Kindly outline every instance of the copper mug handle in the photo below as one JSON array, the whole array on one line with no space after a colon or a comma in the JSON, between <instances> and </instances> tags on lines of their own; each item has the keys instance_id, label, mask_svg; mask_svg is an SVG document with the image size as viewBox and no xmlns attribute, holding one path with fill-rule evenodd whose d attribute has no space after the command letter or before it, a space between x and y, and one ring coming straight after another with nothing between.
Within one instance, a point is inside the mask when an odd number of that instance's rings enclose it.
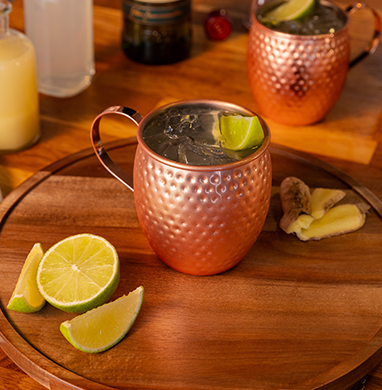
<instances>
[{"instance_id":1,"label":"copper mug handle","mask_svg":"<svg viewBox=\"0 0 382 390\"><path fill-rule=\"evenodd\" d=\"M365 47L364 51L352 60L351 60L349 64L349 69L355 65L360 61L369 55L375 52L379 43L379 39L381 32L381 19L378 13L371 7L364 3L357 2L356 4L350 5L346 8L346 12L350 15L360 9L365 8L369 9L372 13L374 20L374 33L372 38L368 45Z\"/></svg>"},{"instance_id":2,"label":"copper mug handle","mask_svg":"<svg viewBox=\"0 0 382 390\"><path fill-rule=\"evenodd\" d=\"M105 149L101 140L99 127L101 119L106 115L111 114L117 114L126 117L132 121L138 126L140 122L143 118L141 114L134 110L123 106L113 106L106 109L97 116L94 120L91 129L91 141L96 155L101 163L109 173L110 173L123 184L132 191L134 191L133 184L133 178L122 169L110 158Z\"/></svg>"}]
</instances>

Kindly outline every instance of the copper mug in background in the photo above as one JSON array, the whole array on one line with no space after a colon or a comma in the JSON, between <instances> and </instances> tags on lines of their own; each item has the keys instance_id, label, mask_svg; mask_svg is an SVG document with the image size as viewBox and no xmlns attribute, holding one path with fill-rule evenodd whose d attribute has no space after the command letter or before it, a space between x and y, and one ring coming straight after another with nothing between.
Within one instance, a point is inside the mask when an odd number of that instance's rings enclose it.
<instances>
[{"instance_id":1,"label":"copper mug in background","mask_svg":"<svg viewBox=\"0 0 382 390\"><path fill-rule=\"evenodd\" d=\"M254 98L259 107L261 114L277 122L288 125L308 125L316 123L325 118L338 99L344 87L348 70L362 59L375 51L378 45L381 28L381 20L377 12L365 4L360 3L347 7L346 13L332 3L322 0L322 3L336 8L344 21L344 27L333 33L314 35L296 35L273 30L260 23L257 18L258 14L263 8L252 6L252 23L249 35L249 40L247 54L247 68L249 84ZM370 8L374 21L374 34L370 43L363 52L350 62L349 21L349 15L361 8Z\"/></svg>"},{"instance_id":2,"label":"copper mug in background","mask_svg":"<svg viewBox=\"0 0 382 390\"><path fill-rule=\"evenodd\" d=\"M133 191L137 215L141 226L150 244L160 259L170 267L184 273L196 275L210 275L223 272L233 267L241 261L256 241L261 231L268 212L272 185L272 170L269 149L270 131L263 119L259 117L265 136L262 146L251 155L241 160L227 164L207 166L194 166L173 161L159 155L149 148L142 137L142 133L150 120L169 108L183 108L193 106L233 111L246 115L257 115L249 110L240 106L224 102L204 100L190 100L173 103L156 109L143 118L134 110L122 106L110 107L96 117L92 125L91 138L96 155L104 167L116 178ZM133 178L116 165L107 154L101 142L99 125L102 118L110 114L119 114L131 119L138 127L137 135L138 143L134 163Z\"/></svg>"}]
</instances>

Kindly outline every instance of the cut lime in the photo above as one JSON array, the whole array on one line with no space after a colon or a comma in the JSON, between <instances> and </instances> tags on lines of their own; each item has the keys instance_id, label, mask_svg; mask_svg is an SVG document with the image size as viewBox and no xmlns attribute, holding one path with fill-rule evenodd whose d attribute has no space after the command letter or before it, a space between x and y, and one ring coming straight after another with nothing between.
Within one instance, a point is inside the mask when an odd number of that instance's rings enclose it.
<instances>
[{"instance_id":1,"label":"cut lime","mask_svg":"<svg viewBox=\"0 0 382 390\"><path fill-rule=\"evenodd\" d=\"M60 330L66 339L76 348L84 352L95 353L104 351L114 346L127 334L134 322L140 310L142 303L145 289L141 286L126 296L125 295L112 302L103 305L84 314L80 315L69 321L63 322L60 326Z\"/></svg>"},{"instance_id":2,"label":"cut lime","mask_svg":"<svg viewBox=\"0 0 382 390\"><path fill-rule=\"evenodd\" d=\"M237 115L231 115L229 116L222 116L220 119L220 130L223 137L222 144L223 148L234 150L240 150L258 147L261 145L264 139L264 132L258 117L257 116L249 117Z\"/></svg>"},{"instance_id":3,"label":"cut lime","mask_svg":"<svg viewBox=\"0 0 382 390\"><path fill-rule=\"evenodd\" d=\"M289 0L287 1L271 11L265 15L268 18L273 18L279 22L300 19L309 15L312 13L315 5L315 0Z\"/></svg>"},{"instance_id":4,"label":"cut lime","mask_svg":"<svg viewBox=\"0 0 382 390\"><path fill-rule=\"evenodd\" d=\"M118 255L114 247L105 238L89 234L79 234L60 241L48 250L42 259L37 270L37 287L44 298L52 305L64 311L82 313L105 303L113 294L119 283L119 262Z\"/></svg>"},{"instance_id":5,"label":"cut lime","mask_svg":"<svg viewBox=\"0 0 382 390\"><path fill-rule=\"evenodd\" d=\"M36 243L29 253L25 261L14 290L7 307L8 309L24 313L30 313L38 311L43 307L46 301L45 300L38 290L36 282L36 271L40 261L44 254L43 249L40 243Z\"/></svg>"}]
</instances>

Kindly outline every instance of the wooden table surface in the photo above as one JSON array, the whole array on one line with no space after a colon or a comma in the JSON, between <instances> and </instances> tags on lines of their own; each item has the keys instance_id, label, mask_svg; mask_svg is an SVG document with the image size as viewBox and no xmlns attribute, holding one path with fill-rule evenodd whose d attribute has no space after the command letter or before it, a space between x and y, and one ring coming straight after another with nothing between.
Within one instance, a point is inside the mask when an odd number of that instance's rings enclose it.
<instances>
[{"instance_id":1,"label":"wooden table surface","mask_svg":"<svg viewBox=\"0 0 382 390\"><path fill-rule=\"evenodd\" d=\"M257 106L250 93L246 73L246 49L248 33L240 22L250 2L235 2L226 0L223 4L234 18L234 30L227 40L220 42L209 41L205 36L202 23L204 14L217 7L218 2L213 0L209 2L194 1L193 46L191 56L188 60L173 65L151 66L134 63L124 55L120 47L120 38L122 19L119 0L94 0L94 30L96 73L90 88L75 97L63 99L40 95L40 105L42 136L38 144L22 152L0 156L0 186L4 197L25 180L46 166L73 153L90 147L89 129L94 117L108 106L123 105L134 108L144 115L157 105L174 100L197 98L225 100L245 106L258 113ZM367 58L350 71L344 90L338 102L325 120L313 126L295 127L283 126L268 120L274 142L313 154L346 172L361 182L382 200L382 45L374 55ZM44 388L21 371L0 349L0 389L40 390ZM351 27L352 47L354 54L365 45L371 26L368 13L362 11L354 17ZM115 120L103 131L104 142L136 135L134 126ZM367 376L365 389L370 390L382 389L382 364L372 370ZM11 27L23 31L23 1L16 0L10 19ZM382 2L378 0L368 0L367 3L382 13ZM344 6L349 2L341 0L338 4Z\"/></svg>"}]
</instances>

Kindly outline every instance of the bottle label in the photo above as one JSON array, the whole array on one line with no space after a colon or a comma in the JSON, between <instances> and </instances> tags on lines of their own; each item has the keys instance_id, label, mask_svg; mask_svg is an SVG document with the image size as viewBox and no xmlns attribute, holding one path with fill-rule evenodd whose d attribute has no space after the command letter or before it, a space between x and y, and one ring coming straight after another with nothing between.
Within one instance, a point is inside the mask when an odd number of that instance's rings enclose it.
<instances>
[{"instance_id":1,"label":"bottle label","mask_svg":"<svg viewBox=\"0 0 382 390\"><path fill-rule=\"evenodd\" d=\"M124 17L134 23L148 25L160 25L179 21L190 15L191 9L191 2L188 0L187 1L163 3L150 5L148 3L140 4L139 2L132 0L123 0L122 6Z\"/></svg>"}]
</instances>

